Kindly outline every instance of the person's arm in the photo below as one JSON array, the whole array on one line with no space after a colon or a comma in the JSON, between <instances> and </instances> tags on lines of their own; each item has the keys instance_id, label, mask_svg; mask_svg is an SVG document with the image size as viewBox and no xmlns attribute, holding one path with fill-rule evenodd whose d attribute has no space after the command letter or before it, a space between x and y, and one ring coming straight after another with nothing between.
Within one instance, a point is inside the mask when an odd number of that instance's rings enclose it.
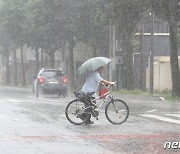
<instances>
[{"instance_id":1,"label":"person's arm","mask_svg":"<svg viewBox=\"0 0 180 154\"><path fill-rule=\"evenodd\" d=\"M103 80L99 83L103 85L103 84L108 85L113 85L114 83L115 82L111 82L106 80Z\"/></svg>"},{"instance_id":2,"label":"person's arm","mask_svg":"<svg viewBox=\"0 0 180 154\"><path fill-rule=\"evenodd\" d=\"M111 82L103 79L97 71L95 78L97 82L101 85L104 85L102 84L107 85L111 85L115 84L115 82Z\"/></svg>"}]
</instances>

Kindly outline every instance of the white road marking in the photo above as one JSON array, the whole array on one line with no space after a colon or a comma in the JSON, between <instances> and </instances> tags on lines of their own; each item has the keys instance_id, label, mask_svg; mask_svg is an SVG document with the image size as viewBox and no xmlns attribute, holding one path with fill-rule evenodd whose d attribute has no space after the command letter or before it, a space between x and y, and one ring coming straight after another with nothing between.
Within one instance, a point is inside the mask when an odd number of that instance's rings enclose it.
<instances>
[{"instance_id":1,"label":"white road marking","mask_svg":"<svg viewBox=\"0 0 180 154\"><path fill-rule=\"evenodd\" d=\"M18 100L7 100L5 101L12 102L22 102L24 101Z\"/></svg>"},{"instance_id":2,"label":"white road marking","mask_svg":"<svg viewBox=\"0 0 180 154\"><path fill-rule=\"evenodd\" d=\"M20 121L20 119L15 118L12 120L16 121Z\"/></svg>"},{"instance_id":3,"label":"white road marking","mask_svg":"<svg viewBox=\"0 0 180 154\"><path fill-rule=\"evenodd\" d=\"M167 122L171 123L180 124L180 120L177 120L165 117L155 115L149 114L140 114L140 116L146 117L158 120Z\"/></svg>"},{"instance_id":4,"label":"white road marking","mask_svg":"<svg viewBox=\"0 0 180 154\"><path fill-rule=\"evenodd\" d=\"M13 102L22 102L20 103L25 102L21 100L17 100L7 99L3 99L5 100L0 100L0 103Z\"/></svg>"},{"instance_id":5,"label":"white road marking","mask_svg":"<svg viewBox=\"0 0 180 154\"><path fill-rule=\"evenodd\" d=\"M157 111L155 108L154 110L146 111L149 113Z\"/></svg>"},{"instance_id":6,"label":"white road marking","mask_svg":"<svg viewBox=\"0 0 180 154\"><path fill-rule=\"evenodd\" d=\"M180 114L167 114L165 115L176 117L180 118Z\"/></svg>"}]
</instances>

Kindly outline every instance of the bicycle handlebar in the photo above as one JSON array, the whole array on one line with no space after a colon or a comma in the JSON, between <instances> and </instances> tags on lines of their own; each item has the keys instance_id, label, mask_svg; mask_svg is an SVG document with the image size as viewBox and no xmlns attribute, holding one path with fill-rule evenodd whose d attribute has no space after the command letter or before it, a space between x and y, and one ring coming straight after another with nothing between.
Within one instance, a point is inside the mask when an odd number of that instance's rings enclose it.
<instances>
[{"instance_id":1,"label":"bicycle handlebar","mask_svg":"<svg viewBox=\"0 0 180 154\"><path fill-rule=\"evenodd\" d=\"M112 86L116 86L116 82L115 80L114 84L106 85L102 85L104 86L108 89L109 88Z\"/></svg>"}]
</instances>

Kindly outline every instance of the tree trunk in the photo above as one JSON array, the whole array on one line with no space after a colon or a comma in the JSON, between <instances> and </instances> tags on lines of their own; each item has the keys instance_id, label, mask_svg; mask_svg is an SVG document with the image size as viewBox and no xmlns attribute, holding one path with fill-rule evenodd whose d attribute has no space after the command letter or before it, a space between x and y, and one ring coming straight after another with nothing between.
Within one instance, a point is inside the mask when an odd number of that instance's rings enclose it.
<instances>
[{"instance_id":1,"label":"tree trunk","mask_svg":"<svg viewBox=\"0 0 180 154\"><path fill-rule=\"evenodd\" d=\"M50 66L51 68L55 68L55 51L53 51L49 53L50 61Z\"/></svg>"},{"instance_id":2,"label":"tree trunk","mask_svg":"<svg viewBox=\"0 0 180 154\"><path fill-rule=\"evenodd\" d=\"M4 56L6 56L6 85L10 85L11 84L10 81L10 74L9 61L9 52L7 50L8 53Z\"/></svg>"},{"instance_id":3,"label":"tree trunk","mask_svg":"<svg viewBox=\"0 0 180 154\"><path fill-rule=\"evenodd\" d=\"M126 60L125 65L126 70L127 86L127 90L133 90L134 88L133 72L133 51L131 43L131 33L126 30L126 32L125 37L126 37L124 41L125 41L125 46L126 58L125 56Z\"/></svg>"},{"instance_id":4,"label":"tree trunk","mask_svg":"<svg viewBox=\"0 0 180 154\"><path fill-rule=\"evenodd\" d=\"M24 65L24 60L23 51L23 47L21 44L21 61L22 75L22 86L25 87L26 87L26 75Z\"/></svg>"},{"instance_id":5,"label":"tree trunk","mask_svg":"<svg viewBox=\"0 0 180 154\"><path fill-rule=\"evenodd\" d=\"M18 86L17 73L17 62L16 53L16 49L14 49L14 85L17 86Z\"/></svg>"},{"instance_id":6,"label":"tree trunk","mask_svg":"<svg viewBox=\"0 0 180 154\"><path fill-rule=\"evenodd\" d=\"M143 91L145 91L145 85L144 87L145 83L145 79L144 74L145 76L144 69L145 69L144 66L144 37L143 32L144 34L144 29L143 18L141 24L141 29L140 34L141 32L140 39L140 89Z\"/></svg>"},{"instance_id":7,"label":"tree trunk","mask_svg":"<svg viewBox=\"0 0 180 154\"><path fill-rule=\"evenodd\" d=\"M173 97L180 96L180 73L178 60L178 56L177 41L177 25L174 23L169 23L170 39L170 63L171 67L172 81L172 95Z\"/></svg>"},{"instance_id":8,"label":"tree trunk","mask_svg":"<svg viewBox=\"0 0 180 154\"><path fill-rule=\"evenodd\" d=\"M38 73L40 68L39 59L39 53L37 48L35 51L36 63L36 67L35 74L37 74Z\"/></svg>"},{"instance_id":9,"label":"tree trunk","mask_svg":"<svg viewBox=\"0 0 180 154\"><path fill-rule=\"evenodd\" d=\"M126 66L127 61L126 63L127 58L126 60L127 55L126 48L126 43L125 39L126 41L125 32L123 32L122 39L122 54L123 60L122 71L123 77L122 75L123 79L123 82L122 80L123 83L122 82L123 87L123 89L127 89L127 77L126 70L127 69Z\"/></svg>"},{"instance_id":10,"label":"tree trunk","mask_svg":"<svg viewBox=\"0 0 180 154\"><path fill-rule=\"evenodd\" d=\"M73 54L74 41L72 38L69 42L69 55L68 62L69 60L68 67L68 77L70 82L69 83L70 87L73 89L75 88L75 81L74 66L74 52Z\"/></svg>"},{"instance_id":11,"label":"tree trunk","mask_svg":"<svg viewBox=\"0 0 180 154\"><path fill-rule=\"evenodd\" d=\"M68 73L67 72L67 44L66 40L63 40L62 56L63 66L63 70L67 76Z\"/></svg>"},{"instance_id":12,"label":"tree trunk","mask_svg":"<svg viewBox=\"0 0 180 154\"><path fill-rule=\"evenodd\" d=\"M41 49L41 68L44 68L44 51L45 50Z\"/></svg>"}]
</instances>

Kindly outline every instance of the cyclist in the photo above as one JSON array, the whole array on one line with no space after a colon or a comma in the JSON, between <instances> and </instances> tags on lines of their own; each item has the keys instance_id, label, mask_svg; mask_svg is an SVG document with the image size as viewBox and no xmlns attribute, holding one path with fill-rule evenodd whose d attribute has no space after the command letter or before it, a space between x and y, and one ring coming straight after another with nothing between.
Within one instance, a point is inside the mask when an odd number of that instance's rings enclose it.
<instances>
[{"instance_id":1,"label":"cyclist","mask_svg":"<svg viewBox=\"0 0 180 154\"><path fill-rule=\"evenodd\" d=\"M111 85L115 83L116 82L112 82L105 80L101 77L101 73L102 73L104 67L101 67L91 73L87 78L82 88L82 90L85 94L90 92L94 92L96 93L92 96L96 98L97 96L96 92L97 92L98 89L100 84ZM91 116L91 114L85 124L93 124L94 122L90 120Z\"/></svg>"}]
</instances>

